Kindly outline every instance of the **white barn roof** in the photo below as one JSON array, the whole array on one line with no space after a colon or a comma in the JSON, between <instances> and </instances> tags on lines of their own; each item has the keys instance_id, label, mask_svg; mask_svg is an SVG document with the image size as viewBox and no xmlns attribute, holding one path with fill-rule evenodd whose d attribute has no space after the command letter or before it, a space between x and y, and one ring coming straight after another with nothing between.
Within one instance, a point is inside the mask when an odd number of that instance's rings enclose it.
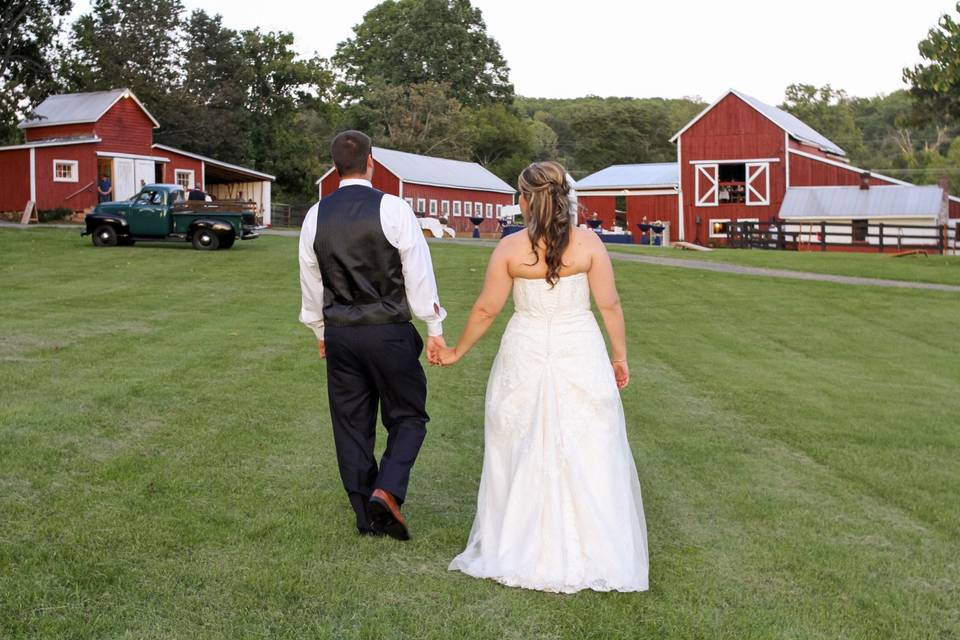
<instances>
[{"instance_id":1,"label":"white barn roof","mask_svg":"<svg viewBox=\"0 0 960 640\"><path fill-rule=\"evenodd\" d=\"M706 108L671 138L672 142L699 120L717 104L729 95L732 94L738 97L797 140L810 144L837 156L846 156L845 152L838 146L808 125L789 113L735 90L731 89L715 102Z\"/></svg>"},{"instance_id":2,"label":"white barn roof","mask_svg":"<svg viewBox=\"0 0 960 640\"><path fill-rule=\"evenodd\" d=\"M152 122L155 128L161 126L129 89L116 89L109 91L53 95L48 97L34 109L35 117L21 122L18 128L27 128L58 125L89 123L98 121L116 102L125 97L132 98L140 107Z\"/></svg>"},{"instance_id":3,"label":"white barn roof","mask_svg":"<svg viewBox=\"0 0 960 640\"><path fill-rule=\"evenodd\" d=\"M945 205L944 191L937 185L919 186L898 186L874 186L868 189L862 189L858 186L840 187L794 187L787 190L780 209L779 217L785 219L867 218L890 217L939 217Z\"/></svg>"},{"instance_id":4,"label":"white barn roof","mask_svg":"<svg viewBox=\"0 0 960 640\"><path fill-rule=\"evenodd\" d=\"M593 189L620 189L666 187L676 187L679 182L678 164L674 163L657 163L614 165L601 170L586 177L576 182L576 188L581 191L585 191Z\"/></svg>"},{"instance_id":5,"label":"white barn roof","mask_svg":"<svg viewBox=\"0 0 960 640\"><path fill-rule=\"evenodd\" d=\"M442 187L455 187L513 194L516 190L478 163L446 159L374 147L371 152L374 158L405 182Z\"/></svg>"}]
</instances>

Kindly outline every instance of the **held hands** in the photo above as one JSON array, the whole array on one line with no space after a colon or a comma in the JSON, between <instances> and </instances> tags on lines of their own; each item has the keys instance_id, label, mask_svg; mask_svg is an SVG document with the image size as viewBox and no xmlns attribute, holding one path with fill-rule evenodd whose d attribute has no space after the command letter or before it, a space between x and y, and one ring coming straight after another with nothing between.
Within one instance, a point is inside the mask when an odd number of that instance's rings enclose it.
<instances>
[{"instance_id":1,"label":"held hands","mask_svg":"<svg viewBox=\"0 0 960 640\"><path fill-rule=\"evenodd\" d=\"M458 362L461 357L457 352L455 348L447 347L439 351L438 357L440 365L446 367L451 366L457 362Z\"/></svg>"},{"instance_id":2,"label":"held hands","mask_svg":"<svg viewBox=\"0 0 960 640\"><path fill-rule=\"evenodd\" d=\"M440 351L448 348L442 335L440 336L429 336L427 340L427 358L429 363L434 366L442 364L439 357Z\"/></svg>"},{"instance_id":3,"label":"held hands","mask_svg":"<svg viewBox=\"0 0 960 640\"><path fill-rule=\"evenodd\" d=\"M622 390L628 385L630 376L628 363L625 358L622 360L612 360L612 365L618 390Z\"/></svg>"}]
</instances>

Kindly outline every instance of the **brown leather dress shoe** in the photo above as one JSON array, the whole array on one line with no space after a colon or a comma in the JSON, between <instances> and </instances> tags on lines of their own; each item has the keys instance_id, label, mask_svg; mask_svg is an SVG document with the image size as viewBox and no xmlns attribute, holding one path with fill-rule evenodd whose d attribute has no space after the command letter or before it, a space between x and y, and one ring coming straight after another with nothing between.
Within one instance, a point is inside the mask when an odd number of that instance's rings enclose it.
<instances>
[{"instance_id":1,"label":"brown leather dress shoe","mask_svg":"<svg viewBox=\"0 0 960 640\"><path fill-rule=\"evenodd\" d=\"M383 489L375 489L372 494L368 506L369 513L377 528L393 538L399 540L410 540L408 527L397 502L393 495Z\"/></svg>"}]
</instances>

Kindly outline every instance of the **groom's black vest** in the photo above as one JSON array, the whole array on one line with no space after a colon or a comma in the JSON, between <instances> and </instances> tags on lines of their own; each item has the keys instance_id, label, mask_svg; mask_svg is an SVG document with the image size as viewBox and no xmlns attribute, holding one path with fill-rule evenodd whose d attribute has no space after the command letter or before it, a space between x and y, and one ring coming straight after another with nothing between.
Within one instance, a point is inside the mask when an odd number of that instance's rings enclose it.
<instances>
[{"instance_id":1,"label":"groom's black vest","mask_svg":"<svg viewBox=\"0 0 960 640\"><path fill-rule=\"evenodd\" d=\"M398 323L410 321L411 316L407 303L399 251L384 236L380 216L382 192L363 185L350 185L341 188L319 202L317 216L317 229L314 246L324 287L323 315L325 324L336 327Z\"/></svg>"}]
</instances>

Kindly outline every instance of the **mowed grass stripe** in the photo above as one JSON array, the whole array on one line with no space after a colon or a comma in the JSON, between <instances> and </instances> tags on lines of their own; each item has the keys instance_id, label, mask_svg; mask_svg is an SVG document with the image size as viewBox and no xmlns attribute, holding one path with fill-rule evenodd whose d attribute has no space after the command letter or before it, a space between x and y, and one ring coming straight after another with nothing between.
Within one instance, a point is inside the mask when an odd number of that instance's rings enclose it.
<instances>
[{"instance_id":1,"label":"mowed grass stripe","mask_svg":"<svg viewBox=\"0 0 960 640\"><path fill-rule=\"evenodd\" d=\"M633 381L623 397L649 521L652 591L644 594L582 594L571 597L514 590L445 571L468 535L482 460L484 387L507 313L457 369L429 369L431 422L406 509L416 536L410 544L354 538L335 464L325 394L325 376L310 333L296 322L299 300L294 239L269 237L209 255L179 247L151 245L96 251L70 231L1 231L0 373L5 381L0 424L0 637L566 638L675 637L802 638L949 637L960 632L958 553L958 361L950 352L959 305L954 294L841 286L615 263L627 320ZM489 248L431 244L452 340L480 287Z\"/></svg>"}]
</instances>

